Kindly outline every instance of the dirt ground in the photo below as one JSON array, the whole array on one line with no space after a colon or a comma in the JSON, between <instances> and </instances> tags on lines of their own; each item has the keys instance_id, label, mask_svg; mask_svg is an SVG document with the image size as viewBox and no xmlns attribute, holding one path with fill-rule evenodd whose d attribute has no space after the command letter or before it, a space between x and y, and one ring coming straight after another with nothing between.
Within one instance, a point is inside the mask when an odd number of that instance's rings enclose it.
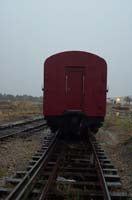
<instances>
[{"instance_id":1,"label":"dirt ground","mask_svg":"<svg viewBox=\"0 0 132 200\"><path fill-rule=\"evenodd\" d=\"M115 126L107 128L101 128L97 134L97 138L100 142L101 143L103 148L106 152L106 153L111 160L115 167L116 168L118 169L118 174L120 175L122 184L124 189L129 192L130 196L132 196L132 131L124 131L120 128Z\"/></svg>"},{"instance_id":2,"label":"dirt ground","mask_svg":"<svg viewBox=\"0 0 132 200\"><path fill-rule=\"evenodd\" d=\"M38 150L39 150L43 141L43 137L47 134L48 130L49 129L46 129L42 131L34 134L29 137L25 138L19 138L13 139L8 142L1 142L0 145L0 186L4 186L6 179L6 177L12 176L15 172L21 170L25 170L26 166L27 166L29 161L34 153Z\"/></svg>"}]
</instances>

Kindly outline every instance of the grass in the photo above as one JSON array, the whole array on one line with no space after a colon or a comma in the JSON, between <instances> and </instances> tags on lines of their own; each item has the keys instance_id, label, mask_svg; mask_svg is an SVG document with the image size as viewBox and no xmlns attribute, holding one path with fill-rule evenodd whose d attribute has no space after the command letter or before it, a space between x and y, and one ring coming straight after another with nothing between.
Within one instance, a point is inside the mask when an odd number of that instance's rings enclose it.
<instances>
[{"instance_id":1,"label":"grass","mask_svg":"<svg viewBox=\"0 0 132 200\"><path fill-rule=\"evenodd\" d=\"M7 175L7 170L2 168L2 170L0 167L0 178L1 178Z\"/></svg>"},{"instance_id":2,"label":"grass","mask_svg":"<svg viewBox=\"0 0 132 200\"><path fill-rule=\"evenodd\" d=\"M129 138L129 139L124 142L124 145L127 145L132 144L132 137Z\"/></svg>"},{"instance_id":3,"label":"grass","mask_svg":"<svg viewBox=\"0 0 132 200\"><path fill-rule=\"evenodd\" d=\"M5 104L4 105L0 105L1 110L0 111L0 122L8 121L17 120L25 118L30 117L37 115L41 115L42 113L42 105L40 104L36 104L32 102L5 102Z\"/></svg>"},{"instance_id":4,"label":"grass","mask_svg":"<svg viewBox=\"0 0 132 200\"><path fill-rule=\"evenodd\" d=\"M72 187L72 184L68 184L62 183L57 185L57 189L67 195L67 200L81 200L80 191L79 189L76 189ZM76 196L72 196L74 195L71 193L75 192L74 193L76 192Z\"/></svg>"},{"instance_id":5,"label":"grass","mask_svg":"<svg viewBox=\"0 0 132 200\"><path fill-rule=\"evenodd\" d=\"M132 137L131 137L127 139L123 144L126 146L129 153L132 154Z\"/></svg>"},{"instance_id":6,"label":"grass","mask_svg":"<svg viewBox=\"0 0 132 200\"><path fill-rule=\"evenodd\" d=\"M130 118L122 118L118 116L108 116L108 118L107 116L103 125L103 128L106 129L107 129L114 126L115 127L120 128L125 131L132 131L132 117Z\"/></svg>"}]
</instances>

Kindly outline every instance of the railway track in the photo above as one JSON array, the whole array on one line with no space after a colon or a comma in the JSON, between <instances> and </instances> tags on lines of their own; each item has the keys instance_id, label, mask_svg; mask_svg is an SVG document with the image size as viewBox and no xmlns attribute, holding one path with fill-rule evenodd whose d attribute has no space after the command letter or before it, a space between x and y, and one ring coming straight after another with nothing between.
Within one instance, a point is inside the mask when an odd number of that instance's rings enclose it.
<instances>
[{"instance_id":1,"label":"railway track","mask_svg":"<svg viewBox=\"0 0 132 200\"><path fill-rule=\"evenodd\" d=\"M15 176L7 181L10 187L5 189L3 188L0 189L0 194L1 198L8 200L24 200L31 199L40 200L44 199L48 200L55 199L63 200L76 199L105 200L109 200L128 199L126 193L122 191L120 179L118 175L116 170L107 157L101 147L97 142L95 138L91 138L87 141L81 141L75 142L69 141L65 141L59 138L60 133L55 133L57 134L50 133L45 139L41 149L33 156L26 171L17 172ZM3 196L8 194L9 192L9 196Z\"/></svg>"},{"instance_id":2,"label":"railway track","mask_svg":"<svg viewBox=\"0 0 132 200\"><path fill-rule=\"evenodd\" d=\"M2 141L6 139L11 137L18 136L24 133L40 130L42 128L46 125L46 123L43 118L38 118L36 119L28 120L17 123L15 123L3 125L0 126L0 141Z\"/></svg>"}]
</instances>

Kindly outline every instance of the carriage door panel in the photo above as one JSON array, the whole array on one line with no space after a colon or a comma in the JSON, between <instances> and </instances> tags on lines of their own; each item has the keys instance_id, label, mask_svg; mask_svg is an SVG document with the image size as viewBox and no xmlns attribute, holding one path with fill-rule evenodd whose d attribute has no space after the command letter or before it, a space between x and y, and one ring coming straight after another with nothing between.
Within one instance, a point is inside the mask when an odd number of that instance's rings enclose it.
<instances>
[{"instance_id":1,"label":"carriage door panel","mask_svg":"<svg viewBox=\"0 0 132 200\"><path fill-rule=\"evenodd\" d=\"M83 70L80 68L70 67L72 68L67 68L66 71L66 100L67 110L82 110L83 94Z\"/></svg>"}]
</instances>

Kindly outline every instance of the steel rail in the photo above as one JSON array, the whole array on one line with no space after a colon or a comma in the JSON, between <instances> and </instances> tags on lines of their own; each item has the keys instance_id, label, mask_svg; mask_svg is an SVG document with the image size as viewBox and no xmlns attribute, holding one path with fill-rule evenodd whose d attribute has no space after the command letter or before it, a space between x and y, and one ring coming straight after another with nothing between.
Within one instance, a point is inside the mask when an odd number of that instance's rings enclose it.
<instances>
[{"instance_id":1,"label":"steel rail","mask_svg":"<svg viewBox=\"0 0 132 200\"><path fill-rule=\"evenodd\" d=\"M97 154L96 149L91 139L89 139L89 141L92 147L94 155L95 161L95 163L97 167L97 171L101 185L102 190L104 195L104 199L107 200L111 200L110 192L109 192L107 184L105 179L104 176L102 168Z\"/></svg>"},{"instance_id":2,"label":"steel rail","mask_svg":"<svg viewBox=\"0 0 132 200\"><path fill-rule=\"evenodd\" d=\"M46 150L37 162L24 177L22 180L15 188L7 197L6 200L25 200L29 194L32 190L36 182L39 177L39 175L42 170L46 165L49 159L51 154L53 153L54 149L56 146L59 134L58 132L54 137L53 136L48 147Z\"/></svg>"},{"instance_id":3,"label":"steel rail","mask_svg":"<svg viewBox=\"0 0 132 200\"><path fill-rule=\"evenodd\" d=\"M0 125L0 130L4 130L14 128L15 127L24 125L29 124L33 122L36 122L41 120L45 118L43 117L39 117L34 119L29 119L20 121L14 122L7 124Z\"/></svg>"},{"instance_id":4,"label":"steel rail","mask_svg":"<svg viewBox=\"0 0 132 200\"><path fill-rule=\"evenodd\" d=\"M40 200L46 200L50 187L55 179L57 175L57 171L60 163L60 156L58 156L58 158L54 167L48 180L47 183L44 188L39 199Z\"/></svg>"},{"instance_id":5,"label":"steel rail","mask_svg":"<svg viewBox=\"0 0 132 200\"><path fill-rule=\"evenodd\" d=\"M18 134L18 135L22 133L32 131L33 130L47 125L46 122L42 122L44 123L37 125L27 128L24 129L16 132L14 133L10 133L6 135L0 136L0 141L1 141L10 137L12 137Z\"/></svg>"}]
</instances>

